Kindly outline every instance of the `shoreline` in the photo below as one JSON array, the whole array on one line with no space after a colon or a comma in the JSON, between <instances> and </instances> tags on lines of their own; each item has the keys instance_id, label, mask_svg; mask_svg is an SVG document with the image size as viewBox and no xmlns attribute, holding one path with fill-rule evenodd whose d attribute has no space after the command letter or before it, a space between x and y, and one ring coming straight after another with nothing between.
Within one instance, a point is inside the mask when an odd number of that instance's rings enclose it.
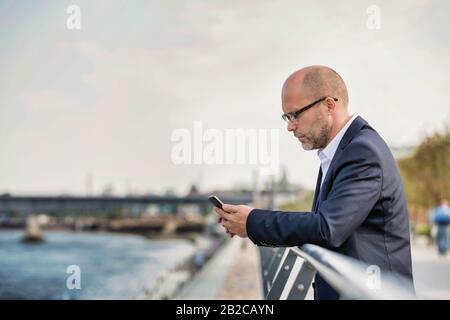
<instances>
[{"instance_id":1,"label":"shoreline","mask_svg":"<svg viewBox=\"0 0 450 320\"><path fill-rule=\"evenodd\" d=\"M44 241L39 243L29 243L30 246L45 244L45 234L48 233L87 234L92 235L98 234L107 235L137 236L153 242L169 240L181 240L189 243L192 247L192 252L182 259L175 261L169 266L155 275L148 275L148 281L143 290L136 297L129 297L129 299L155 299L159 300L168 299L173 299L177 291L188 283L192 281L195 277L226 242L227 238L225 234L219 234L203 232L195 232L180 234L129 232L121 232L105 230L72 230L65 228L52 229L43 229ZM25 230L17 228L0 228L0 230L11 231L18 234L25 234Z\"/></svg>"},{"instance_id":2,"label":"shoreline","mask_svg":"<svg viewBox=\"0 0 450 320\"><path fill-rule=\"evenodd\" d=\"M195 281L196 276L200 273L224 246L227 242L227 236L215 237L208 237L199 233L194 241L194 252L183 260L177 263L172 267L155 277L154 285L147 289L135 298L139 300L168 300L175 299L178 292L184 287Z\"/></svg>"}]
</instances>

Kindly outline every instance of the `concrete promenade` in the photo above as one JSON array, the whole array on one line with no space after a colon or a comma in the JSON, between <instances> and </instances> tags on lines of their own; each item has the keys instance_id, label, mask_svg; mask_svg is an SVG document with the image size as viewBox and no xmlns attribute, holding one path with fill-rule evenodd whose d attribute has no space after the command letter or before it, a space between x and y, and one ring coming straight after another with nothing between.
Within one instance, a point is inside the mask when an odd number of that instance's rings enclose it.
<instances>
[{"instance_id":1,"label":"concrete promenade","mask_svg":"<svg viewBox=\"0 0 450 320\"><path fill-rule=\"evenodd\" d=\"M205 266L204 268L195 275L191 282L184 286L176 296L175 299L183 299L192 300L207 299L205 300L228 299L232 300L239 299L254 299L259 300L263 298L260 274L260 265L258 248L252 244L250 240L237 237L232 237L216 254Z\"/></svg>"}]
</instances>

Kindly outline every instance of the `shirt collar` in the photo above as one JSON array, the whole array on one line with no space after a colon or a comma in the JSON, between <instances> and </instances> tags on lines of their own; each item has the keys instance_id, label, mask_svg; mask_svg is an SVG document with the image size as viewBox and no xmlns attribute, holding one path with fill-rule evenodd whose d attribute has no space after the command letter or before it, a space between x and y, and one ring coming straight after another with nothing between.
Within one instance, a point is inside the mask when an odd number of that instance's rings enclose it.
<instances>
[{"instance_id":1,"label":"shirt collar","mask_svg":"<svg viewBox=\"0 0 450 320\"><path fill-rule=\"evenodd\" d=\"M331 161L345 133L351 124L355 119L357 116L355 113L347 122L345 125L338 133L330 142L325 148L321 149L318 150L318 156L320 160L322 163L326 161Z\"/></svg>"}]
</instances>

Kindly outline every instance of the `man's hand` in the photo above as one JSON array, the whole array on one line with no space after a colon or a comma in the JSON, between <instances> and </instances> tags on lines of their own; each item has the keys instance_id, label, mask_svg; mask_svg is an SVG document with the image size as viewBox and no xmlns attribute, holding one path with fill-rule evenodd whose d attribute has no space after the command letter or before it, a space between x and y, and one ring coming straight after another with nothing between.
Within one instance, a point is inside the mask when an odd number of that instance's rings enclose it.
<instances>
[{"instance_id":1,"label":"man's hand","mask_svg":"<svg viewBox=\"0 0 450 320\"><path fill-rule=\"evenodd\" d=\"M230 237L231 238L235 236L235 234L230 232L229 230L225 228L226 234L228 234ZM217 223L222 224L223 220L222 217L219 216L217 220Z\"/></svg>"},{"instance_id":2,"label":"man's hand","mask_svg":"<svg viewBox=\"0 0 450 320\"><path fill-rule=\"evenodd\" d=\"M223 204L223 210L215 207L215 211L220 215L218 222L220 221L230 235L233 236L234 234L244 238L247 237L246 224L248 216L250 212L253 208L248 206L242 205L233 205Z\"/></svg>"}]
</instances>

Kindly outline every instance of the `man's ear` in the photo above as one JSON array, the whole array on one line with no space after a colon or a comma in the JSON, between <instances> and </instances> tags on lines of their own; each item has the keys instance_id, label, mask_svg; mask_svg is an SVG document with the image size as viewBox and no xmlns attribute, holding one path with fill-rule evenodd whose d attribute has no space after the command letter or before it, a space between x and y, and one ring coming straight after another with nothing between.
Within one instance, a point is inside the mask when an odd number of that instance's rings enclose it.
<instances>
[{"instance_id":1,"label":"man's ear","mask_svg":"<svg viewBox=\"0 0 450 320\"><path fill-rule=\"evenodd\" d=\"M324 101L326 101L327 110L329 114L331 114L335 113L336 109L337 106L335 100L331 98L328 98Z\"/></svg>"}]
</instances>

